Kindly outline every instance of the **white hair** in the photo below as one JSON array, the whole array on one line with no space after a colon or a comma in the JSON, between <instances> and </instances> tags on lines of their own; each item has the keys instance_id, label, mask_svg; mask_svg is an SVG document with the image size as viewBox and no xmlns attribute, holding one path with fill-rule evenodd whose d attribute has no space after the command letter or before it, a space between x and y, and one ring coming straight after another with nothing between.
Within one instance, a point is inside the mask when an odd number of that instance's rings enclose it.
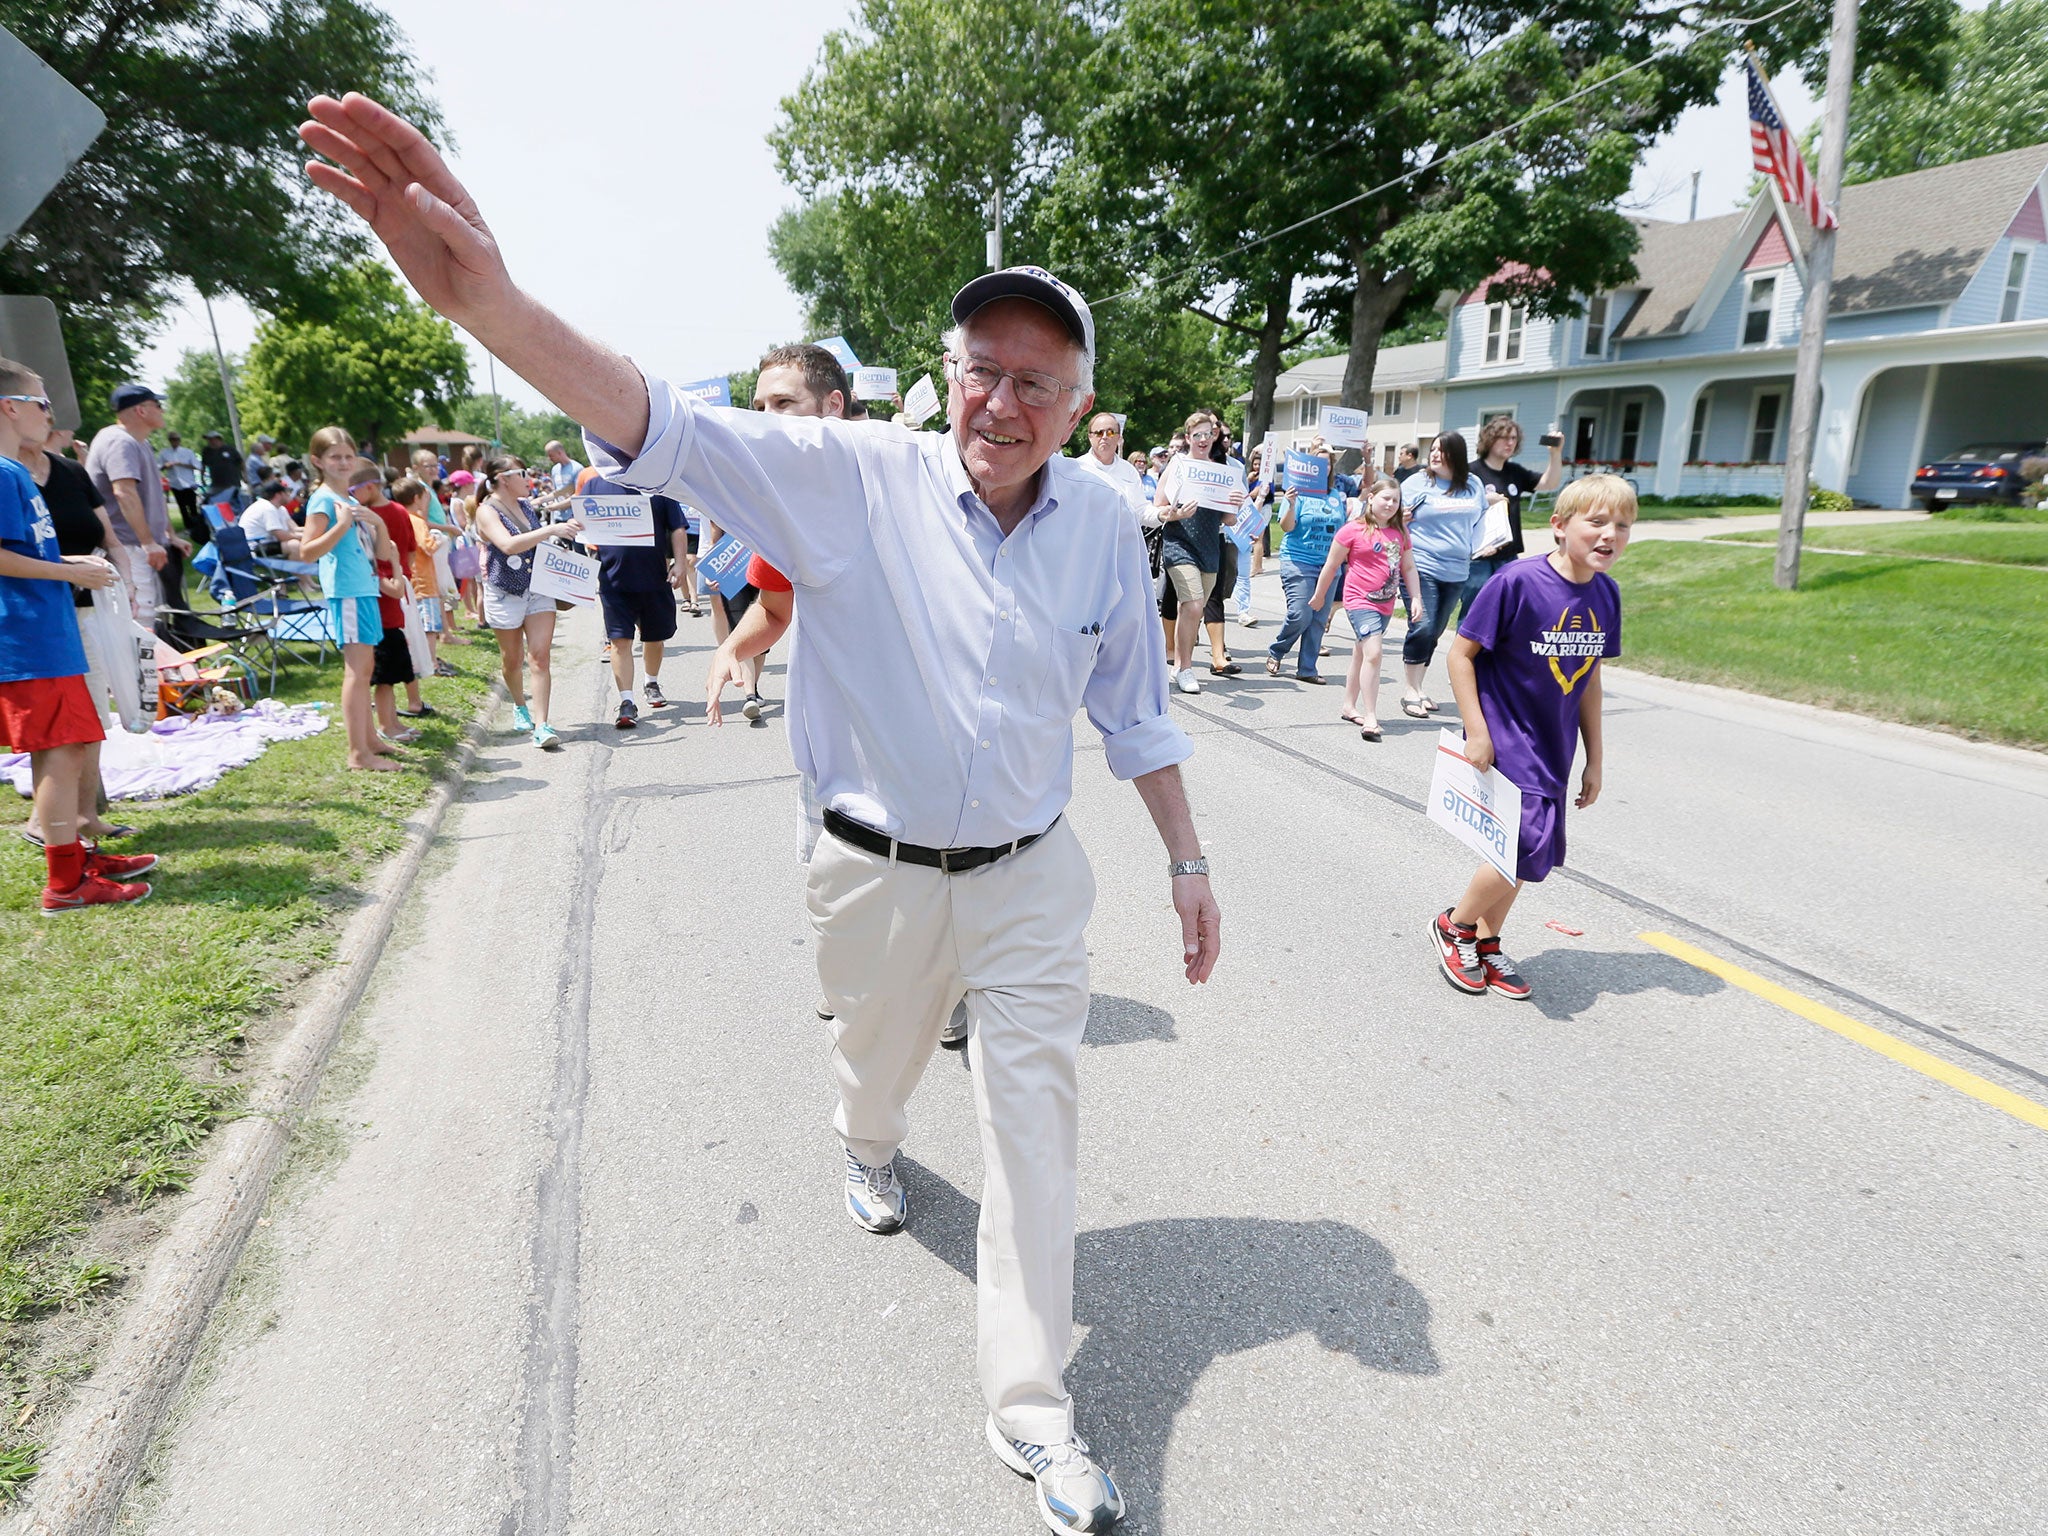
<instances>
[{"instance_id":1,"label":"white hair","mask_svg":"<svg viewBox=\"0 0 2048 1536\"><path fill-rule=\"evenodd\" d=\"M1079 364L1078 386L1082 395L1092 395L1094 391L1094 355L1077 340L1072 340L1072 347ZM942 336L942 349L955 356L965 356L966 322L955 325Z\"/></svg>"}]
</instances>

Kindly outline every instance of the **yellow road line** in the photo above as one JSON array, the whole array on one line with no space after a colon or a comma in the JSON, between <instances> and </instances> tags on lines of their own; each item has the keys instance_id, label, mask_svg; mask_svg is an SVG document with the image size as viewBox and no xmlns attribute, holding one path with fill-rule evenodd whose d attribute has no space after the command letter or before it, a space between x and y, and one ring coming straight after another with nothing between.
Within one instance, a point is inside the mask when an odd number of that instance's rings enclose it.
<instances>
[{"instance_id":1,"label":"yellow road line","mask_svg":"<svg viewBox=\"0 0 2048 1536\"><path fill-rule=\"evenodd\" d=\"M1843 1037L2038 1128L2048 1131L2048 1108L1891 1035L1827 1007L1694 946L1661 932L1642 932L1637 937L1649 945L1834 1032Z\"/></svg>"}]
</instances>

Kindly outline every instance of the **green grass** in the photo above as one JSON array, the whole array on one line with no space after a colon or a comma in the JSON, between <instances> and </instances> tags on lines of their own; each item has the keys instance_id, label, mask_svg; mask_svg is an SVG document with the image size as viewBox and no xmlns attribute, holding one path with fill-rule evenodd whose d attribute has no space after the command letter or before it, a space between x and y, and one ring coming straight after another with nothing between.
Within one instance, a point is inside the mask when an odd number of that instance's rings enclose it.
<instances>
[{"instance_id":1,"label":"green grass","mask_svg":"<svg viewBox=\"0 0 2048 1536\"><path fill-rule=\"evenodd\" d=\"M2048 566L2048 523L1953 522L1943 518L1923 523L1809 528L1805 531L1805 545L1903 555L1937 556L2025 566ZM1776 530L1728 533L1719 537L1734 541L1776 544Z\"/></svg>"},{"instance_id":2,"label":"green grass","mask_svg":"<svg viewBox=\"0 0 2048 1536\"><path fill-rule=\"evenodd\" d=\"M1780 509L1778 504L1733 505L1704 507L1663 505L1652 503L1639 504L1638 518L1642 521L1661 521L1723 518L1767 514L1776 515Z\"/></svg>"},{"instance_id":3,"label":"green grass","mask_svg":"<svg viewBox=\"0 0 2048 1536\"><path fill-rule=\"evenodd\" d=\"M234 1074L246 1032L325 959L378 864L401 845L403 820L421 805L496 673L496 649L487 636L443 651L462 677L427 680L423 693L437 710L401 774L349 774L339 715L320 736L279 744L206 791L159 802L116 802L112 815L142 829L124 848L160 854L151 901L45 921L36 910L44 875L43 855L14 835L28 815L29 802L6 790L0 800L0 1377L0 1412L20 1390L26 1322L60 1307L74 1306L118 1277L104 1265L79 1263L77 1239L97 1216L184 1186L206 1134L237 1108ZM280 701L338 700L339 664L279 672ZM0 1422L0 1504L8 1486L13 1413Z\"/></svg>"},{"instance_id":4,"label":"green grass","mask_svg":"<svg viewBox=\"0 0 2048 1536\"><path fill-rule=\"evenodd\" d=\"M1769 549L1659 541L1633 546L1615 571L1624 593L1624 665L1680 679L1715 684L2040 749L2048 746L2048 609L2041 577L2032 571L1875 556L1805 556L1800 590L1786 593L1772 586Z\"/></svg>"}]
</instances>

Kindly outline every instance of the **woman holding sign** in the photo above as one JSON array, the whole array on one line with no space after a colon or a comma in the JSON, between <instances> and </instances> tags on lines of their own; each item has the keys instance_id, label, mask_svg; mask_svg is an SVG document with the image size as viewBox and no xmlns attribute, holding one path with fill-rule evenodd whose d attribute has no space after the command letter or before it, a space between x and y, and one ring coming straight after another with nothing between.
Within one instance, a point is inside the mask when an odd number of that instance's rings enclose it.
<instances>
[{"instance_id":1,"label":"woman holding sign","mask_svg":"<svg viewBox=\"0 0 2048 1536\"><path fill-rule=\"evenodd\" d=\"M1187 451L1173 458L1162 475L1154 497L1164 529L1161 547L1162 569L1175 610L1166 635L1177 691L1196 695L1202 690L1192 668L1192 654L1207 604L1217 585L1222 562L1223 526L1236 523L1236 508L1244 496L1242 469L1233 461L1216 463L1211 452L1219 437L1218 427L1207 412L1196 412L1186 420Z\"/></svg>"},{"instance_id":2,"label":"woman holding sign","mask_svg":"<svg viewBox=\"0 0 2048 1536\"><path fill-rule=\"evenodd\" d=\"M1289 488L1285 495L1277 524L1284 535L1279 557L1281 581L1288 608L1286 621L1268 649L1266 673L1278 677L1288 652L1299 644L1295 676L1300 682L1322 684L1319 666L1321 644L1330 614L1330 605L1314 601L1317 584L1336 533L1345 522L1348 501L1335 481L1325 445L1319 437L1310 442L1307 453L1322 465L1321 490Z\"/></svg>"},{"instance_id":3,"label":"woman holding sign","mask_svg":"<svg viewBox=\"0 0 2048 1536\"><path fill-rule=\"evenodd\" d=\"M490 491L477 507L475 528L485 541L485 566L482 582L482 614L499 643L504 680L514 703L515 727L531 733L535 745L547 751L560 749L559 735L548 722L551 687L551 648L556 619L555 600L531 592L532 550L548 540L568 540L582 530L578 521L543 524L527 496L532 477L521 459L501 455L483 463L482 482ZM530 654L534 675L533 695L538 721L526 703L523 662Z\"/></svg>"}]
</instances>

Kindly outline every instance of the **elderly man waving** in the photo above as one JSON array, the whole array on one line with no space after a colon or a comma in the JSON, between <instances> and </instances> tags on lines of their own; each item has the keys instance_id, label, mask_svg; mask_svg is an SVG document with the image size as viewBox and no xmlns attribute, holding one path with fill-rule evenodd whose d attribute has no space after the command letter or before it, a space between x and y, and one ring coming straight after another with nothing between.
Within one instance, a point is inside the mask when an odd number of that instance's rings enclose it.
<instances>
[{"instance_id":1,"label":"elderly man waving","mask_svg":"<svg viewBox=\"0 0 2048 1536\"><path fill-rule=\"evenodd\" d=\"M1089 999L1084 931L1094 895L1088 862L1063 814L1071 796L1072 714L1085 704L1115 775L1134 781L1164 843L1189 982L1206 981L1220 949L1220 920L1179 778L1190 742L1171 721L1142 538L1112 488L1056 453L1092 402L1093 320L1080 296L1046 272L1024 267L979 277L955 296L947 353L949 434L705 407L573 329L515 285L475 204L422 135L371 100L315 98L301 136L322 156L308 174L367 221L419 292L582 424L607 478L706 507L798 586L805 689L790 700L791 742L827 813L807 882L822 985L836 1015L834 1062L849 1214L870 1231L894 1231L908 1216L892 1160L906 1129L904 1106L954 1004L964 993L975 1016L974 1081L986 1173L978 1240L979 1366L991 1446L1005 1465L1036 1480L1041 1516L1058 1532L1101 1532L1122 1516L1123 1497L1076 1433L1062 1374L1071 1338L1077 1118L1076 1060Z\"/></svg>"}]
</instances>

